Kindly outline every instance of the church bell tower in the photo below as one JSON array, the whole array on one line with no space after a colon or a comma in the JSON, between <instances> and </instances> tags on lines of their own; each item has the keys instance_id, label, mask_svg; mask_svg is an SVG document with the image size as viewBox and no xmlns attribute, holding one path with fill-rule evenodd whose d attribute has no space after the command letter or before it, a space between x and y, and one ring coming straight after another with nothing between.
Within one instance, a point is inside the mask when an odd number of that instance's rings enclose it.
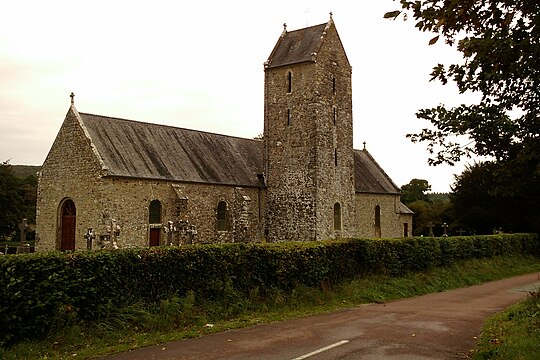
<instances>
[{"instance_id":1,"label":"church bell tower","mask_svg":"<svg viewBox=\"0 0 540 360\"><path fill-rule=\"evenodd\" d=\"M294 31L287 31L286 25L265 66L264 154L267 191L266 197L266 238L270 241L307 241L352 236L355 215L351 75L351 68L332 18L330 22Z\"/></svg>"}]
</instances>

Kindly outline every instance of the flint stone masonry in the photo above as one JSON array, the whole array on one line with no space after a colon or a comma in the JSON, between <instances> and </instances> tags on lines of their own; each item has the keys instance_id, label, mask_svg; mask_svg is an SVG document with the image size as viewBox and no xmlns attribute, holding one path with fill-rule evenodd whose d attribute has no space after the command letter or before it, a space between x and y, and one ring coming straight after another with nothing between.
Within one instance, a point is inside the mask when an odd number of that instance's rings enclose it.
<instances>
[{"instance_id":1,"label":"flint stone masonry","mask_svg":"<svg viewBox=\"0 0 540 360\"><path fill-rule=\"evenodd\" d=\"M353 150L351 67L333 21L327 23L290 32L284 31L265 65L264 140L252 140L78 112L73 101L39 175L36 229L38 251L65 249L70 237L74 236L75 250L87 248L87 233L90 227L95 235L92 249L142 247L152 244L164 246L200 243L320 240L345 237L400 237L412 232L412 212L399 202L399 189L366 150ZM218 227L218 205L225 202L225 222ZM76 214L63 214L64 204L75 204ZM153 222L150 221L150 203L159 201L158 213L152 206ZM375 227L375 209L380 207L380 227ZM111 223L117 223L114 245L111 240Z\"/></svg>"}]
</instances>

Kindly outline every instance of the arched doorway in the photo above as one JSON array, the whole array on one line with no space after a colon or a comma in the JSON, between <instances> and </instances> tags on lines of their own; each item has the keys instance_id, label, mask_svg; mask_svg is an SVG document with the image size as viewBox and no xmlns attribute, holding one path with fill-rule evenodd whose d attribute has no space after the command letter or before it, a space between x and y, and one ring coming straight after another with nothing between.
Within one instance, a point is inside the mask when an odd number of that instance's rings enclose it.
<instances>
[{"instance_id":1,"label":"arched doorway","mask_svg":"<svg viewBox=\"0 0 540 360\"><path fill-rule=\"evenodd\" d=\"M70 199L68 199L63 202L61 209L61 226L60 251L66 251L75 250L76 219L76 208L74 202Z\"/></svg>"}]
</instances>

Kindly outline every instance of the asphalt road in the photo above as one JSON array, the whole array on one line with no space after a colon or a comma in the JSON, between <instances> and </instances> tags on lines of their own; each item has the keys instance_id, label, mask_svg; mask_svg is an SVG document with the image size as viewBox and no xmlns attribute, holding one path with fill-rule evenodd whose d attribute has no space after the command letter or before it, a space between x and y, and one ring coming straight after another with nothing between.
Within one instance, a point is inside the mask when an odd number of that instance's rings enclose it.
<instances>
[{"instance_id":1,"label":"asphalt road","mask_svg":"<svg viewBox=\"0 0 540 360\"><path fill-rule=\"evenodd\" d=\"M540 289L539 275L535 273L476 286L422 296L381 304L371 304L327 314L268 324L264 324L207 336L154 346L106 357L107 360L164 359L206 359L309 360L336 359L456 359L465 358L480 336L483 321L490 316L525 298L528 291Z\"/></svg>"}]
</instances>

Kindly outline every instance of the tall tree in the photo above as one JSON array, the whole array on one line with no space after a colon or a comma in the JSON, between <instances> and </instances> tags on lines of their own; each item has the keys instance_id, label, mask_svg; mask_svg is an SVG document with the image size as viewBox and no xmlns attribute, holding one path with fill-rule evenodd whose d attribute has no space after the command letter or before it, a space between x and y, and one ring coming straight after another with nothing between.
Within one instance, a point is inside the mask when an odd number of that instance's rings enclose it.
<instances>
[{"instance_id":1,"label":"tall tree","mask_svg":"<svg viewBox=\"0 0 540 360\"><path fill-rule=\"evenodd\" d=\"M413 17L419 30L432 32L436 35L429 43L434 44L442 37L448 45L457 45L457 49L463 56L463 63L447 65L439 64L432 69L432 80L438 80L445 84L451 79L455 82L460 92L472 91L482 95L478 103L449 108L442 105L429 109L418 110L417 117L428 121L434 126L408 136L414 141L427 141L428 151L433 155L429 160L430 164L454 163L465 155L490 156L497 160L510 160L525 156L538 163L540 136L540 32L540 2L536 0L432 0L411 1L400 0L402 9L385 14L385 18ZM466 145L456 140L456 135L468 138Z\"/></svg>"},{"instance_id":2,"label":"tall tree","mask_svg":"<svg viewBox=\"0 0 540 360\"><path fill-rule=\"evenodd\" d=\"M448 224L450 226L449 231L455 231L455 226L452 225L453 220L450 209L451 209L450 202L447 200L437 199L432 201L418 200L406 205L414 212L413 221L413 235L418 236L422 235L427 236L440 236L443 234L444 230L443 224Z\"/></svg>"},{"instance_id":3,"label":"tall tree","mask_svg":"<svg viewBox=\"0 0 540 360\"><path fill-rule=\"evenodd\" d=\"M427 180L419 179L412 179L409 183L401 187L401 201L406 205L413 202L420 200L429 201L428 197L429 196L425 193L431 190L431 186L429 184Z\"/></svg>"},{"instance_id":4,"label":"tall tree","mask_svg":"<svg viewBox=\"0 0 540 360\"><path fill-rule=\"evenodd\" d=\"M437 64L430 75L445 85L451 79L462 94L468 91L480 94L480 100L476 103L449 108L443 105L418 111L416 116L431 123L430 127L408 136L413 142L425 142L430 155L428 162L433 165L444 163L453 164L465 156L477 155L487 157L493 165L483 164L494 174L490 198L504 198L509 203L528 207L527 212L522 214L528 222L514 222L515 231L540 230L540 205L538 201L540 182L540 60L540 2L536 0L400 0L401 9L384 14L386 18L413 17L418 30L435 33L430 45L442 39L451 46L456 46L463 57L461 64ZM470 170L461 181L472 175ZM456 192L464 187L457 186ZM507 206L505 213L509 214Z\"/></svg>"},{"instance_id":5,"label":"tall tree","mask_svg":"<svg viewBox=\"0 0 540 360\"><path fill-rule=\"evenodd\" d=\"M414 212L413 221L413 235L417 236L422 235L435 235L440 236L443 232L442 225L445 223L450 224L452 220L449 209L450 203L447 196L426 194L432 189L427 180L419 179L414 178L406 185L401 186L401 201L406 205Z\"/></svg>"},{"instance_id":6,"label":"tall tree","mask_svg":"<svg viewBox=\"0 0 540 360\"><path fill-rule=\"evenodd\" d=\"M452 207L456 221L456 225L469 232L485 234L490 234L497 230L514 232L521 231L538 231L538 224L540 220L537 203L540 196L540 190L531 183L529 179L523 179L516 176L507 176L508 172L500 162L482 162L468 166L462 174L458 176L452 188L453 192L450 196Z\"/></svg>"},{"instance_id":7,"label":"tall tree","mask_svg":"<svg viewBox=\"0 0 540 360\"><path fill-rule=\"evenodd\" d=\"M20 220L21 210L23 206L23 199L20 190L20 182L13 173L11 166L8 161L0 163L0 239L4 239L14 233Z\"/></svg>"}]
</instances>

